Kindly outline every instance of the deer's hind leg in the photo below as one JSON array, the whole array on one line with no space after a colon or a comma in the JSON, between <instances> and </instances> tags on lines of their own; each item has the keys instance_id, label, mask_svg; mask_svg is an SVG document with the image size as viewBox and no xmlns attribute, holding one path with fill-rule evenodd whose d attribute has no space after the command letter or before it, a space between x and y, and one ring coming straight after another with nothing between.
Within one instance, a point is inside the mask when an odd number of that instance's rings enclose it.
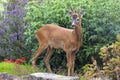
<instances>
[{"instance_id":1,"label":"deer's hind leg","mask_svg":"<svg viewBox=\"0 0 120 80\"><path fill-rule=\"evenodd\" d=\"M44 57L44 61L49 72L52 73L52 72L49 61L50 61L50 59L55 49L54 48L50 48L49 46L46 56Z\"/></svg>"},{"instance_id":2,"label":"deer's hind leg","mask_svg":"<svg viewBox=\"0 0 120 80\"><path fill-rule=\"evenodd\" d=\"M38 49L34 55L33 57L32 66L35 67L37 58L41 55L41 53L49 46L46 44L41 43L40 45L39 43L39 48Z\"/></svg>"}]
</instances>

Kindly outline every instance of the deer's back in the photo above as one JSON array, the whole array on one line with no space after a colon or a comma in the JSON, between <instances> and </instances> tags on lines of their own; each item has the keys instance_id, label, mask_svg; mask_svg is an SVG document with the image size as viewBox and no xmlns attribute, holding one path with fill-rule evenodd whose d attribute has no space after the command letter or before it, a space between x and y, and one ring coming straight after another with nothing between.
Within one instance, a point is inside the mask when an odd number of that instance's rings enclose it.
<instances>
[{"instance_id":1,"label":"deer's back","mask_svg":"<svg viewBox=\"0 0 120 80\"><path fill-rule=\"evenodd\" d=\"M66 45L64 44L67 43L67 41L71 42L70 41L72 42L74 40L74 36L73 31L72 29L67 29L56 25L50 24L46 24L48 25L45 25L38 30L36 34L37 34L38 38L42 41L46 41L46 43L47 43L51 46L57 48L61 48Z\"/></svg>"}]
</instances>

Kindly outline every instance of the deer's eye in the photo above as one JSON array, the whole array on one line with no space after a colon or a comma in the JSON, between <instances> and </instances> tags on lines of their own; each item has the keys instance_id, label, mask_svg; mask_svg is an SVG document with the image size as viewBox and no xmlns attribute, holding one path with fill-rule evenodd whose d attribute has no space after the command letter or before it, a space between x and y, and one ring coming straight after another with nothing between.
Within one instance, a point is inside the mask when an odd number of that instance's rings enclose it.
<instances>
[{"instance_id":1,"label":"deer's eye","mask_svg":"<svg viewBox=\"0 0 120 80\"><path fill-rule=\"evenodd\" d=\"M76 19L76 21L79 21L81 19Z\"/></svg>"}]
</instances>

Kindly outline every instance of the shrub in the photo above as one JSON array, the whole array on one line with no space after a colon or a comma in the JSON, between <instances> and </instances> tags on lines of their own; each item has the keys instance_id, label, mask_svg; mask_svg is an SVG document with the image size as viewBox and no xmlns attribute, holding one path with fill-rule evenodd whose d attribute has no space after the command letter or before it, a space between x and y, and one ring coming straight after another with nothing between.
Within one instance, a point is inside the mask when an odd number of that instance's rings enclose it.
<instances>
[{"instance_id":1,"label":"shrub","mask_svg":"<svg viewBox=\"0 0 120 80\"><path fill-rule=\"evenodd\" d=\"M25 8L26 3L27 5L28 0L11 0L7 3L4 3L4 8L6 9L1 13L3 13L4 19L3 21L0 21L0 56L2 56L7 59L8 57L8 59L10 58L14 59L13 58L15 59L29 54L25 54L28 53L28 49L26 48L25 47L24 43L25 43L23 35L24 31L25 23L23 18L25 17L27 10Z\"/></svg>"},{"instance_id":2,"label":"shrub","mask_svg":"<svg viewBox=\"0 0 120 80\"><path fill-rule=\"evenodd\" d=\"M100 69L97 64L98 63L94 64L94 62L97 60L93 60L93 64L87 64L83 67L84 71L84 72L86 75L86 77L91 78L92 77L96 77L97 76L98 77L99 76L103 78L103 75L105 78L105 76L110 78L114 80L119 80L120 76L120 41L117 41L111 45L107 46L109 47L105 46L100 49L100 50L99 54L101 59L102 59L103 65Z\"/></svg>"},{"instance_id":3,"label":"shrub","mask_svg":"<svg viewBox=\"0 0 120 80\"><path fill-rule=\"evenodd\" d=\"M119 72L120 68L120 42L116 42L111 45L110 46L101 48L101 52L99 54L103 62L103 70L102 68L101 73L104 75L109 75L107 76L114 78L112 79L116 78L116 75L118 75L120 79L120 70ZM117 71L114 69L118 68ZM117 73L119 74L114 74Z\"/></svg>"},{"instance_id":4,"label":"shrub","mask_svg":"<svg viewBox=\"0 0 120 80\"><path fill-rule=\"evenodd\" d=\"M59 25L60 26L67 28L71 28L70 18L68 12L67 12L70 7L71 7L76 10L78 10L81 8L79 7L84 8L84 15L82 20L83 34L83 45L80 49L78 53L76 55L76 69L78 69L87 63L89 63L89 56L92 55L98 56L99 49L101 46L110 44L115 41L115 35L120 32L120 20L119 16L120 12L120 4L119 6L120 1L116 0L106 0L108 1L100 0L96 0L98 1L92 0L76 0L72 1L68 0L69 1L61 0L50 0L52 1L47 0L45 1L37 1L39 2L33 1L29 3L27 8L28 12L27 13L26 20L29 24L29 27L26 27L25 35L26 39L26 45L31 47L31 54L35 53L38 47L38 42L35 37L35 33L42 25L50 23ZM59 66L63 65L65 69L66 65L66 60L64 52L57 50L56 49L54 56L51 61L51 64L54 69ZM42 66L44 66L44 65L41 61L43 58L44 54L41 55L43 56L39 57L38 64ZM46 52L42 52L44 53ZM96 58L98 59L100 58Z\"/></svg>"}]
</instances>

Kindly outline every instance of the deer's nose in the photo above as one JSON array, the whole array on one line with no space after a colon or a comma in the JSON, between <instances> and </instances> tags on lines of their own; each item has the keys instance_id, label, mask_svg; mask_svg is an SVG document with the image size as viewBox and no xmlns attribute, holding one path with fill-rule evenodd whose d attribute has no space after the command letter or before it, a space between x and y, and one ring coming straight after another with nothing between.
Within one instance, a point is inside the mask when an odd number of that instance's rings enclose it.
<instances>
[{"instance_id":1,"label":"deer's nose","mask_svg":"<svg viewBox=\"0 0 120 80\"><path fill-rule=\"evenodd\" d=\"M74 19L72 22L72 27L74 28L76 24Z\"/></svg>"},{"instance_id":2,"label":"deer's nose","mask_svg":"<svg viewBox=\"0 0 120 80\"><path fill-rule=\"evenodd\" d=\"M73 28L75 28L75 25L72 25Z\"/></svg>"}]
</instances>

